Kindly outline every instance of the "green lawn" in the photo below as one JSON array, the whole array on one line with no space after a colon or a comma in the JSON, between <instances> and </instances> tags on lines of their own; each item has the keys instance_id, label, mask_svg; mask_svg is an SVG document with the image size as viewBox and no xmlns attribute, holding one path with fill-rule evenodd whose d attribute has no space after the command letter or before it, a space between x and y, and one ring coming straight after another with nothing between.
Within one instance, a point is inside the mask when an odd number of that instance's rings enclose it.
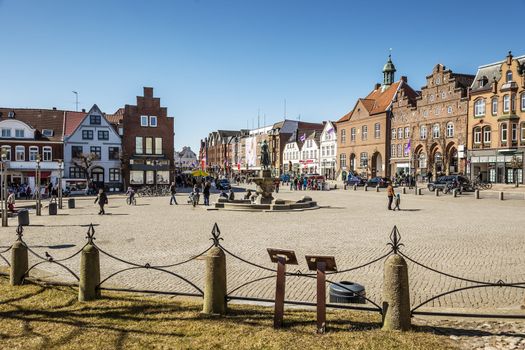
<instances>
[{"instance_id":1,"label":"green lawn","mask_svg":"<svg viewBox=\"0 0 525 350\"><path fill-rule=\"evenodd\" d=\"M31 284L19 287L10 287L6 276L0 276L0 343L2 349L302 349L427 349L454 349L447 337L432 334L427 328L405 333L380 331L380 315L368 313L341 311L330 311L327 316L329 331L326 335L315 335L315 312L295 309L286 310L285 316L286 328L277 331L272 328L273 308L231 305L229 315L221 318L209 318L200 314L201 305L197 299L164 298L124 293L104 293L103 300L87 303L77 303L77 289L69 287L45 287Z\"/></svg>"}]
</instances>

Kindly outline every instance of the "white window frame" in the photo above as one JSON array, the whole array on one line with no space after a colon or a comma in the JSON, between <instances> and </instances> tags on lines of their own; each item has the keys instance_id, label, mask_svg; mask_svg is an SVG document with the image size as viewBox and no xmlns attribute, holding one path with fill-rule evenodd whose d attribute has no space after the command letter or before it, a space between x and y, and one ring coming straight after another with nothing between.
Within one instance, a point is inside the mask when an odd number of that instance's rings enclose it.
<instances>
[{"instance_id":1,"label":"white window frame","mask_svg":"<svg viewBox=\"0 0 525 350\"><path fill-rule=\"evenodd\" d=\"M508 140L508 128L506 123L502 123L501 125L500 123L500 128L501 142L507 142Z\"/></svg>"},{"instance_id":2,"label":"white window frame","mask_svg":"<svg viewBox=\"0 0 525 350\"><path fill-rule=\"evenodd\" d=\"M140 120L141 127L148 127L149 122L147 121L149 120L148 116L144 115L141 115Z\"/></svg>"},{"instance_id":3,"label":"white window frame","mask_svg":"<svg viewBox=\"0 0 525 350\"><path fill-rule=\"evenodd\" d=\"M149 126L152 127L157 127L158 125L158 120L157 116L150 116L149 119Z\"/></svg>"},{"instance_id":4,"label":"white window frame","mask_svg":"<svg viewBox=\"0 0 525 350\"><path fill-rule=\"evenodd\" d=\"M15 147L15 161L25 161L25 147L20 145L19 145ZM22 157L19 157L19 154L22 154Z\"/></svg>"},{"instance_id":5,"label":"white window frame","mask_svg":"<svg viewBox=\"0 0 525 350\"><path fill-rule=\"evenodd\" d=\"M36 161L39 149L37 146L30 146L29 149L29 161Z\"/></svg>"},{"instance_id":6,"label":"white window frame","mask_svg":"<svg viewBox=\"0 0 525 350\"><path fill-rule=\"evenodd\" d=\"M397 136L398 140L404 139L403 138L403 127L402 129L401 127L397 129L397 134L398 134Z\"/></svg>"},{"instance_id":7,"label":"white window frame","mask_svg":"<svg viewBox=\"0 0 525 350\"><path fill-rule=\"evenodd\" d=\"M25 130L23 129L15 129L15 138L24 138L25 136ZM19 134L21 135L18 135Z\"/></svg>"},{"instance_id":8,"label":"white window frame","mask_svg":"<svg viewBox=\"0 0 525 350\"><path fill-rule=\"evenodd\" d=\"M136 136L135 139L135 153L138 154L144 154L144 148L143 141L143 137L140 136Z\"/></svg>"},{"instance_id":9,"label":"white window frame","mask_svg":"<svg viewBox=\"0 0 525 350\"><path fill-rule=\"evenodd\" d=\"M404 128L404 135L405 139L408 139L410 136L410 129L408 126Z\"/></svg>"},{"instance_id":10,"label":"white window frame","mask_svg":"<svg viewBox=\"0 0 525 350\"><path fill-rule=\"evenodd\" d=\"M512 123L511 126L511 139L514 143L515 142L518 140L518 124L516 123Z\"/></svg>"},{"instance_id":11,"label":"white window frame","mask_svg":"<svg viewBox=\"0 0 525 350\"><path fill-rule=\"evenodd\" d=\"M374 128L374 136L376 139L380 138L380 123L375 123Z\"/></svg>"},{"instance_id":12,"label":"white window frame","mask_svg":"<svg viewBox=\"0 0 525 350\"><path fill-rule=\"evenodd\" d=\"M6 156L6 160L11 160L12 152L12 147L8 145L3 145L0 147L0 151L1 151L5 150Z\"/></svg>"},{"instance_id":13,"label":"white window frame","mask_svg":"<svg viewBox=\"0 0 525 350\"><path fill-rule=\"evenodd\" d=\"M525 93L522 93L521 96L520 101L521 99L521 110L524 111L525 111Z\"/></svg>"},{"instance_id":14,"label":"white window frame","mask_svg":"<svg viewBox=\"0 0 525 350\"><path fill-rule=\"evenodd\" d=\"M362 140L367 140L368 130L367 125L363 125L362 128Z\"/></svg>"},{"instance_id":15,"label":"white window frame","mask_svg":"<svg viewBox=\"0 0 525 350\"><path fill-rule=\"evenodd\" d=\"M454 136L454 124L452 122L448 122L446 128L446 135L449 139L450 138Z\"/></svg>"},{"instance_id":16,"label":"white window frame","mask_svg":"<svg viewBox=\"0 0 525 350\"><path fill-rule=\"evenodd\" d=\"M474 104L474 113L475 117L484 116L485 114L485 101L482 97L481 99L476 100Z\"/></svg>"},{"instance_id":17,"label":"white window frame","mask_svg":"<svg viewBox=\"0 0 525 350\"><path fill-rule=\"evenodd\" d=\"M510 110L510 96L511 95L507 94L503 96L503 111L504 113L508 113Z\"/></svg>"},{"instance_id":18,"label":"white window frame","mask_svg":"<svg viewBox=\"0 0 525 350\"><path fill-rule=\"evenodd\" d=\"M155 154L157 155L161 155L163 154L163 150L162 143L163 141L161 137L156 137L155 140Z\"/></svg>"},{"instance_id":19,"label":"white window frame","mask_svg":"<svg viewBox=\"0 0 525 350\"><path fill-rule=\"evenodd\" d=\"M11 136L11 129L7 128L2 128L1 131L1 137L6 138L10 138Z\"/></svg>"},{"instance_id":20,"label":"white window frame","mask_svg":"<svg viewBox=\"0 0 525 350\"><path fill-rule=\"evenodd\" d=\"M433 124L432 129L432 137L435 139L440 137L440 125L438 124Z\"/></svg>"},{"instance_id":21,"label":"white window frame","mask_svg":"<svg viewBox=\"0 0 525 350\"><path fill-rule=\"evenodd\" d=\"M422 125L421 127L420 125L420 139L422 140L426 140L428 135L427 125L426 127L426 125Z\"/></svg>"},{"instance_id":22,"label":"white window frame","mask_svg":"<svg viewBox=\"0 0 525 350\"><path fill-rule=\"evenodd\" d=\"M52 161L52 147L50 146L44 146L43 149L42 153L43 155L43 161Z\"/></svg>"},{"instance_id":23,"label":"white window frame","mask_svg":"<svg viewBox=\"0 0 525 350\"><path fill-rule=\"evenodd\" d=\"M453 112L452 107L453 106L448 106L447 108L447 112L448 114L452 114L452 110Z\"/></svg>"},{"instance_id":24,"label":"white window frame","mask_svg":"<svg viewBox=\"0 0 525 350\"><path fill-rule=\"evenodd\" d=\"M393 128L395 129L392 129L392 134L391 136L392 140L395 140L397 135L397 129Z\"/></svg>"},{"instance_id":25,"label":"white window frame","mask_svg":"<svg viewBox=\"0 0 525 350\"><path fill-rule=\"evenodd\" d=\"M491 128L490 126L486 126L482 128L483 136L483 143L490 143L491 141Z\"/></svg>"}]
</instances>

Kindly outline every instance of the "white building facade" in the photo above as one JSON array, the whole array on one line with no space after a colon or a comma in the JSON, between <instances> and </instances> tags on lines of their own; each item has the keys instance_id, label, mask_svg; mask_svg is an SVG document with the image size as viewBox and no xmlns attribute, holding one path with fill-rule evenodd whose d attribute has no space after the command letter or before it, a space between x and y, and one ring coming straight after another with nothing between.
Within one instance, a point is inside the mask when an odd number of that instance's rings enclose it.
<instances>
[{"instance_id":1,"label":"white building facade","mask_svg":"<svg viewBox=\"0 0 525 350\"><path fill-rule=\"evenodd\" d=\"M319 154L320 132L316 131L310 131L309 133L305 133L300 137L304 138L304 142L301 148L301 156L300 163L301 173L306 174L317 174L319 170Z\"/></svg>"},{"instance_id":2,"label":"white building facade","mask_svg":"<svg viewBox=\"0 0 525 350\"><path fill-rule=\"evenodd\" d=\"M174 163L176 168L182 170L190 170L199 166L197 156L190 148L185 146L180 152L175 151L175 163Z\"/></svg>"},{"instance_id":3,"label":"white building facade","mask_svg":"<svg viewBox=\"0 0 525 350\"><path fill-rule=\"evenodd\" d=\"M122 185L121 155L122 145L121 138L102 113L96 104L94 105L89 112L79 119L75 121L70 118L66 114L66 130L70 130L64 137L64 163L65 167L64 172L66 177L73 179L85 179L87 170L87 176L95 187L100 188L105 187L109 192L123 190ZM85 157L92 159L86 168Z\"/></svg>"},{"instance_id":4,"label":"white building facade","mask_svg":"<svg viewBox=\"0 0 525 350\"><path fill-rule=\"evenodd\" d=\"M335 179L336 175L336 166L337 144L337 132L336 125L330 121L327 121L322 132L320 140L320 160L319 164L320 174L325 176L326 179Z\"/></svg>"},{"instance_id":5,"label":"white building facade","mask_svg":"<svg viewBox=\"0 0 525 350\"><path fill-rule=\"evenodd\" d=\"M299 174L300 170L301 150L302 143L295 140L295 133L285 145L283 154L284 168L284 172L287 174L294 175Z\"/></svg>"}]
</instances>

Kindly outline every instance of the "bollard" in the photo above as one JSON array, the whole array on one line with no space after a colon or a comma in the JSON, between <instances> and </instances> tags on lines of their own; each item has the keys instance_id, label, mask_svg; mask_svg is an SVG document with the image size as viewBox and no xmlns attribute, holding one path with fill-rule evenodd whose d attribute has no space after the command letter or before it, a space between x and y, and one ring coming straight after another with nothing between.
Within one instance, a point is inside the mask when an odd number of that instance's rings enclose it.
<instances>
[{"instance_id":1,"label":"bollard","mask_svg":"<svg viewBox=\"0 0 525 350\"><path fill-rule=\"evenodd\" d=\"M22 285L25 274L28 268L28 252L27 247L22 241L18 240L11 246L11 259L10 278L10 282L11 286Z\"/></svg>"},{"instance_id":2,"label":"bollard","mask_svg":"<svg viewBox=\"0 0 525 350\"><path fill-rule=\"evenodd\" d=\"M368 186L366 183L364 186L364 191L368 191Z\"/></svg>"},{"instance_id":3,"label":"bollard","mask_svg":"<svg viewBox=\"0 0 525 350\"><path fill-rule=\"evenodd\" d=\"M457 197L458 193L458 190L457 189L453 189L453 197Z\"/></svg>"},{"instance_id":4,"label":"bollard","mask_svg":"<svg viewBox=\"0 0 525 350\"><path fill-rule=\"evenodd\" d=\"M18 225L21 226L27 226L30 224L29 215L29 211L26 209L20 209L18 213Z\"/></svg>"},{"instance_id":5,"label":"bollard","mask_svg":"<svg viewBox=\"0 0 525 350\"><path fill-rule=\"evenodd\" d=\"M480 193L479 189L476 189L475 192L475 199L480 199Z\"/></svg>"},{"instance_id":6,"label":"bollard","mask_svg":"<svg viewBox=\"0 0 525 350\"><path fill-rule=\"evenodd\" d=\"M414 195L418 195L419 189L418 188L414 188Z\"/></svg>"},{"instance_id":7,"label":"bollard","mask_svg":"<svg viewBox=\"0 0 525 350\"><path fill-rule=\"evenodd\" d=\"M57 215L57 210L58 206L56 202L53 202L49 203L49 208L48 206L49 214L50 215Z\"/></svg>"},{"instance_id":8,"label":"bollard","mask_svg":"<svg viewBox=\"0 0 525 350\"><path fill-rule=\"evenodd\" d=\"M419 188L417 190L417 195L422 195L422 190L423 189Z\"/></svg>"},{"instance_id":9,"label":"bollard","mask_svg":"<svg viewBox=\"0 0 525 350\"><path fill-rule=\"evenodd\" d=\"M222 249L218 247L212 247L206 256L206 275L204 295L203 314L217 314L222 315L226 314L227 309L226 294L226 260L225 255Z\"/></svg>"},{"instance_id":10,"label":"bollard","mask_svg":"<svg viewBox=\"0 0 525 350\"><path fill-rule=\"evenodd\" d=\"M406 262L404 258L397 254L393 254L385 261L384 270L383 293L383 330L395 330L406 331L410 329L411 325L410 299L409 294L408 271Z\"/></svg>"},{"instance_id":11,"label":"bollard","mask_svg":"<svg viewBox=\"0 0 525 350\"><path fill-rule=\"evenodd\" d=\"M356 191L357 189L357 184L354 184L353 186L353 190Z\"/></svg>"},{"instance_id":12,"label":"bollard","mask_svg":"<svg viewBox=\"0 0 525 350\"><path fill-rule=\"evenodd\" d=\"M100 271L99 250L92 244L88 243L82 250L81 255L80 269L79 292L78 301L91 301L101 297L100 289L98 289L98 285L100 282Z\"/></svg>"},{"instance_id":13,"label":"bollard","mask_svg":"<svg viewBox=\"0 0 525 350\"><path fill-rule=\"evenodd\" d=\"M73 198L69 198L68 201L68 209L74 209L75 207L75 199Z\"/></svg>"},{"instance_id":14,"label":"bollard","mask_svg":"<svg viewBox=\"0 0 525 350\"><path fill-rule=\"evenodd\" d=\"M377 192L381 191L379 189L379 185L377 185L376 188L376 192Z\"/></svg>"},{"instance_id":15,"label":"bollard","mask_svg":"<svg viewBox=\"0 0 525 350\"><path fill-rule=\"evenodd\" d=\"M504 193L505 192L501 191L499 193L499 200L504 200Z\"/></svg>"},{"instance_id":16,"label":"bollard","mask_svg":"<svg viewBox=\"0 0 525 350\"><path fill-rule=\"evenodd\" d=\"M437 187L435 190L435 196L438 197L439 195L439 190Z\"/></svg>"},{"instance_id":17,"label":"bollard","mask_svg":"<svg viewBox=\"0 0 525 350\"><path fill-rule=\"evenodd\" d=\"M403 187L402 192L404 194L406 194L406 187Z\"/></svg>"}]
</instances>

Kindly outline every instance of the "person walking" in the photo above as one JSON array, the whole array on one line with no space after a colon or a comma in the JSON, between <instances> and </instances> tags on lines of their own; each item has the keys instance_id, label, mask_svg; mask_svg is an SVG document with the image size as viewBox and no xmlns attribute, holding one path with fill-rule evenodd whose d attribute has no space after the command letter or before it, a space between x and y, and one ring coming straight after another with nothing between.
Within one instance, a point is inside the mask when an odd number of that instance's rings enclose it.
<instances>
[{"instance_id":1,"label":"person walking","mask_svg":"<svg viewBox=\"0 0 525 350\"><path fill-rule=\"evenodd\" d=\"M208 180L205 184L203 189L204 203L205 206L209 206L209 204L210 192L211 184Z\"/></svg>"},{"instance_id":2,"label":"person walking","mask_svg":"<svg viewBox=\"0 0 525 350\"><path fill-rule=\"evenodd\" d=\"M388 210L392 210L392 206L393 198L395 194L394 189L391 182L389 180L387 188L388 206Z\"/></svg>"},{"instance_id":3,"label":"person walking","mask_svg":"<svg viewBox=\"0 0 525 350\"><path fill-rule=\"evenodd\" d=\"M174 202L176 206L177 205L178 205L176 198L176 186L175 182L172 182L169 189L171 194L170 203L170 205L173 205Z\"/></svg>"},{"instance_id":4,"label":"person walking","mask_svg":"<svg viewBox=\"0 0 525 350\"><path fill-rule=\"evenodd\" d=\"M98 202L100 208L99 215L105 215L104 205L108 204L108 198L106 194L102 188L99 190L98 196L96 198L94 203L96 204Z\"/></svg>"}]
</instances>

